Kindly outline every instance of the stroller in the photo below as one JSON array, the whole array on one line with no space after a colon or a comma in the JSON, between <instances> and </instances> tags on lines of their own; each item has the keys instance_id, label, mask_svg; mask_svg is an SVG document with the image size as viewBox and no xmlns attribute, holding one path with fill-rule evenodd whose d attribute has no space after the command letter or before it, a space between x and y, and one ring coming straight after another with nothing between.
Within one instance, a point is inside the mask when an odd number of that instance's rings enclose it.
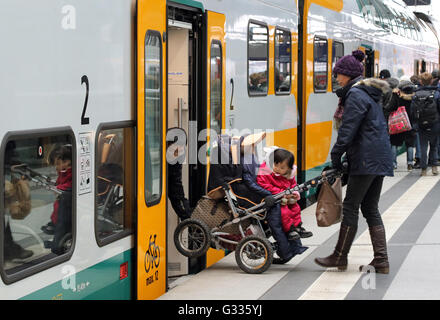
<instances>
[{"instance_id":1,"label":"stroller","mask_svg":"<svg viewBox=\"0 0 440 320\"><path fill-rule=\"evenodd\" d=\"M216 249L235 251L235 258L240 269L247 273L254 274L259 274L264 272L271 266L276 243L269 241L271 234L269 228L264 228L262 223L266 218L268 207L263 200L249 199L249 194L245 195L241 194L243 184L241 178L242 168L238 161L244 137L230 137L226 135L220 135L211 153L211 160L221 156L223 160L221 164L211 162L208 186L209 193L199 200L190 218L182 221L178 225L174 233L174 241L177 249L183 256L195 258L204 255L210 247ZM341 174L335 170L324 171L321 176L274 195L277 204L284 196L291 194L295 191L303 192L316 187L325 179Z\"/></svg>"}]
</instances>

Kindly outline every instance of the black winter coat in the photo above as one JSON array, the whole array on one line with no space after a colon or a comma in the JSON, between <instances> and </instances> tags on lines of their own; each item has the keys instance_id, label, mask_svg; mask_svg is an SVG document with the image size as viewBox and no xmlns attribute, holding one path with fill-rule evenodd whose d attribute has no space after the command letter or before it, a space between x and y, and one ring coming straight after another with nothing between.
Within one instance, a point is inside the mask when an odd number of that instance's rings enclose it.
<instances>
[{"instance_id":1,"label":"black winter coat","mask_svg":"<svg viewBox=\"0 0 440 320\"><path fill-rule=\"evenodd\" d=\"M389 90L389 85L384 81L372 78L362 80L350 89L347 93L345 99L344 112L341 126L338 131L338 138L331 152L331 157L333 166L340 166L341 158L345 152L349 163L349 175L370 175L393 176L393 165L391 149L387 126L381 105L382 94Z\"/></svg>"}]
</instances>

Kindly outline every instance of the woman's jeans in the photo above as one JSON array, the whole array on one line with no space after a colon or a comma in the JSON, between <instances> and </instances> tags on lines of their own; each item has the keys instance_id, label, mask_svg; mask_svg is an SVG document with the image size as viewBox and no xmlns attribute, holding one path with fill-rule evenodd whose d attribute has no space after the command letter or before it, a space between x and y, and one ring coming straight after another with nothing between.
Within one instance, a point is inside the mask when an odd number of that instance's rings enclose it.
<instances>
[{"instance_id":1,"label":"woman's jeans","mask_svg":"<svg viewBox=\"0 0 440 320\"><path fill-rule=\"evenodd\" d=\"M342 224L353 227L357 227L358 223L359 209L360 207L364 217L367 221L369 227L375 227L373 226L384 225L379 210L378 205L381 193L384 177L375 175L350 175L348 181L345 199L343 202L343 217Z\"/></svg>"}]
</instances>

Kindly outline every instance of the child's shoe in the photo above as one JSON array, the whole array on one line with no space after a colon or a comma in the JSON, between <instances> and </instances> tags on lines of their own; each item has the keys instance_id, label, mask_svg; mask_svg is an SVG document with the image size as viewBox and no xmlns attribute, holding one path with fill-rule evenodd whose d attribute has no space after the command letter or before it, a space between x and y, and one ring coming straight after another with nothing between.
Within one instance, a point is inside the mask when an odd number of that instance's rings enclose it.
<instances>
[{"instance_id":1,"label":"child's shoe","mask_svg":"<svg viewBox=\"0 0 440 320\"><path fill-rule=\"evenodd\" d=\"M292 225L287 236L287 237L289 241L296 240L300 239L300 235L296 230L296 228Z\"/></svg>"},{"instance_id":2,"label":"child's shoe","mask_svg":"<svg viewBox=\"0 0 440 320\"><path fill-rule=\"evenodd\" d=\"M49 222L49 223L41 227L41 230L45 233L49 235L54 235L55 229L55 225L51 222Z\"/></svg>"},{"instance_id":3,"label":"child's shoe","mask_svg":"<svg viewBox=\"0 0 440 320\"><path fill-rule=\"evenodd\" d=\"M300 238L308 238L313 236L313 233L309 231L302 227L302 223L301 222L298 226L293 229L295 231L299 234Z\"/></svg>"}]
</instances>

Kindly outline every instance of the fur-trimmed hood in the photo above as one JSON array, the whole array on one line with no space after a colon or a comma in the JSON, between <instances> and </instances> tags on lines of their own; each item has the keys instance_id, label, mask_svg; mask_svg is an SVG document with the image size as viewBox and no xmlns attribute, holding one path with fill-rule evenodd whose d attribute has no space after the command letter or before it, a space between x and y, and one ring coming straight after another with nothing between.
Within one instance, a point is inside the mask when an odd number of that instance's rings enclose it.
<instances>
[{"instance_id":1,"label":"fur-trimmed hood","mask_svg":"<svg viewBox=\"0 0 440 320\"><path fill-rule=\"evenodd\" d=\"M368 79L363 79L356 83L355 86L362 85L370 87L373 87L382 91L383 94L385 94L391 90L391 88L388 82L386 81L375 78L366 78Z\"/></svg>"},{"instance_id":2,"label":"fur-trimmed hood","mask_svg":"<svg viewBox=\"0 0 440 320\"><path fill-rule=\"evenodd\" d=\"M399 97L407 101L411 101L413 98L415 94L416 93L407 94L402 91L399 90L400 94Z\"/></svg>"},{"instance_id":3,"label":"fur-trimmed hood","mask_svg":"<svg viewBox=\"0 0 440 320\"><path fill-rule=\"evenodd\" d=\"M391 88L387 82L376 78L369 78L361 80L352 87L354 88L358 88L364 91L373 99L377 102L379 103L381 100L383 95L387 95L391 92Z\"/></svg>"}]
</instances>

